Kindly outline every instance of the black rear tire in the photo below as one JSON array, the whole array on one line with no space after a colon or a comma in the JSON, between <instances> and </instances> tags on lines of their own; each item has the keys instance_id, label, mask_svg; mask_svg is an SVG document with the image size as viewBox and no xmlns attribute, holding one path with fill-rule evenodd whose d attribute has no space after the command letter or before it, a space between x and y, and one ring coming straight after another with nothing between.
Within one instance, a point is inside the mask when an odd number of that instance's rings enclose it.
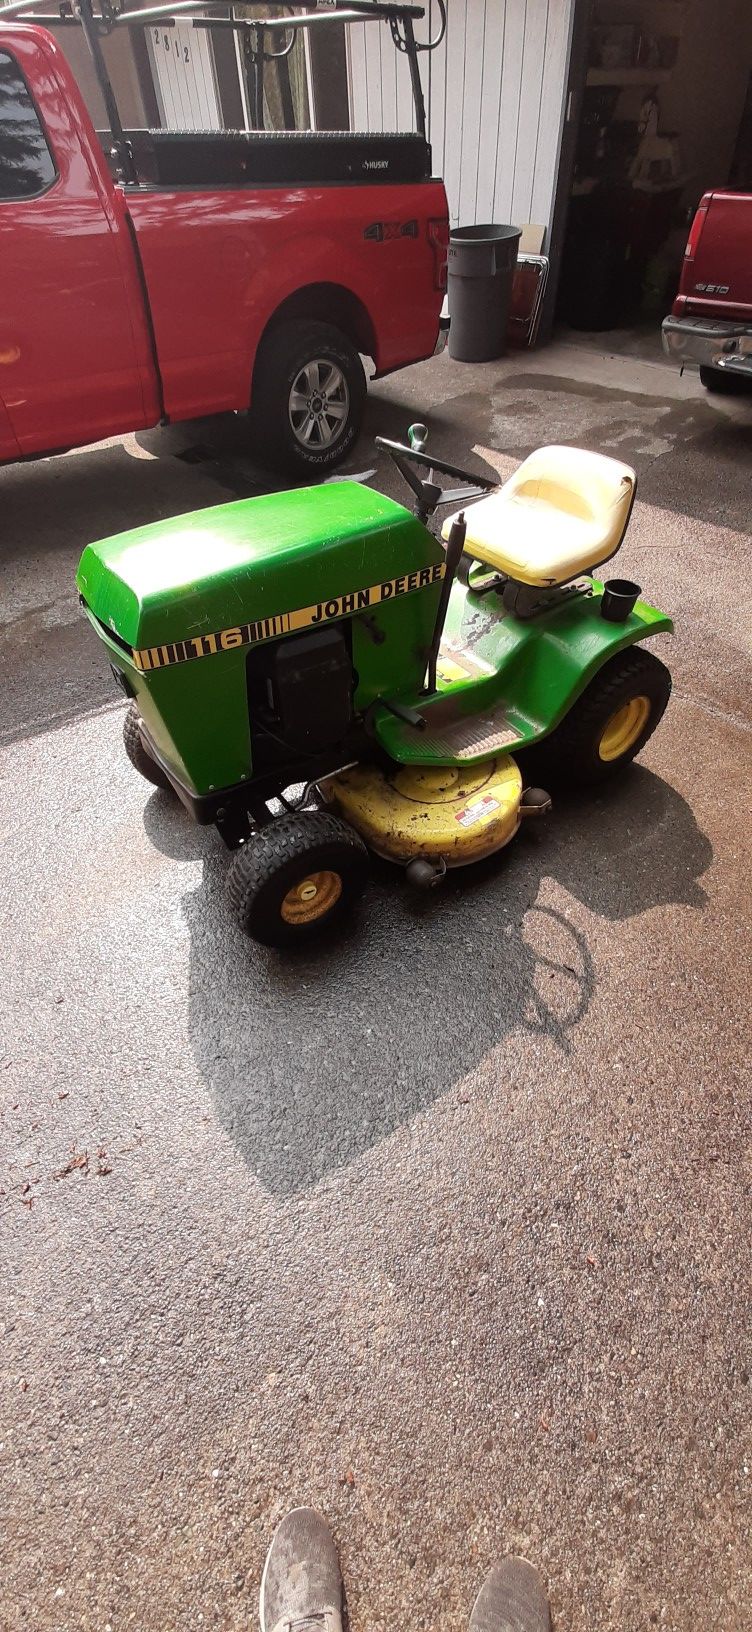
<instances>
[{"instance_id":1,"label":"black rear tire","mask_svg":"<svg viewBox=\"0 0 752 1632\"><path fill-rule=\"evenodd\" d=\"M158 788L171 789L169 780L161 768L152 757L145 745L140 730L140 717L136 703L132 701L127 710L123 725L123 740L128 759L141 776Z\"/></svg>"},{"instance_id":2,"label":"black rear tire","mask_svg":"<svg viewBox=\"0 0 752 1632\"><path fill-rule=\"evenodd\" d=\"M557 728L537 745L516 755L525 778L564 788L601 783L624 770L641 751L658 725L668 703L671 691L671 676L664 664L650 652L639 648L631 648L611 659L596 675ZM605 731L620 713L643 698L648 708L638 711L634 723L635 735L629 741L628 718L624 723L625 747L618 751L618 731L614 733L617 749L612 758L601 757ZM640 712L646 715L640 725Z\"/></svg>"},{"instance_id":3,"label":"black rear tire","mask_svg":"<svg viewBox=\"0 0 752 1632\"><path fill-rule=\"evenodd\" d=\"M251 419L261 448L271 464L294 473L324 473L345 459L354 445L361 429L366 395L366 380L360 357L348 338L335 326L312 320L293 320L273 329L261 343L254 373ZM308 396L321 417L313 424L314 414L298 406L315 383L317 372L323 388L328 387L332 398L325 401L313 388Z\"/></svg>"},{"instance_id":4,"label":"black rear tire","mask_svg":"<svg viewBox=\"0 0 752 1632\"><path fill-rule=\"evenodd\" d=\"M279 818L252 835L233 858L227 882L229 899L241 929L260 944L277 948L303 943L345 914L360 896L367 876L367 851L360 837L348 824L328 812L312 810Z\"/></svg>"},{"instance_id":5,"label":"black rear tire","mask_svg":"<svg viewBox=\"0 0 752 1632\"><path fill-rule=\"evenodd\" d=\"M701 366L699 371L701 383L710 394L735 395L749 395L752 390L752 381L742 376L710 366Z\"/></svg>"}]
</instances>

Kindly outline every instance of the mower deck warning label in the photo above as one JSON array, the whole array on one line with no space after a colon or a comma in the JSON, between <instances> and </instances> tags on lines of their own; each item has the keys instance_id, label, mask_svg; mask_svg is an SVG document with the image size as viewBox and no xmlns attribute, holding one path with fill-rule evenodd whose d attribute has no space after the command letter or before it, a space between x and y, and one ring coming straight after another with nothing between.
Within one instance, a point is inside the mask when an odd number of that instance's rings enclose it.
<instances>
[{"instance_id":1,"label":"mower deck warning label","mask_svg":"<svg viewBox=\"0 0 752 1632\"><path fill-rule=\"evenodd\" d=\"M186 662L270 640L349 615L354 615L387 601L428 587L440 581L444 576L445 564L441 562L406 575L309 606L218 631L147 648L131 650L135 666L143 672Z\"/></svg>"},{"instance_id":2,"label":"mower deck warning label","mask_svg":"<svg viewBox=\"0 0 752 1632\"><path fill-rule=\"evenodd\" d=\"M486 795L472 801L456 814L455 820L464 828L470 827L500 808L500 802L491 795Z\"/></svg>"}]
</instances>

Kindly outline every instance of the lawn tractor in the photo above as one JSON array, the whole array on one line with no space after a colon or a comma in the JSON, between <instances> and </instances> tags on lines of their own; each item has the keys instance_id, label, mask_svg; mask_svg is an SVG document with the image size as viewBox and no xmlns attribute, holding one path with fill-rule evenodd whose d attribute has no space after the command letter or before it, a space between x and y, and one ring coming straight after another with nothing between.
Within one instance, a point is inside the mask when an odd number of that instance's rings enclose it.
<instances>
[{"instance_id":1,"label":"lawn tractor","mask_svg":"<svg viewBox=\"0 0 752 1632\"><path fill-rule=\"evenodd\" d=\"M115 678L130 701L123 728L127 755L146 780L174 791L198 823L215 825L233 854L228 895L243 929L260 943L280 946L304 940L343 912L364 887L369 851L394 863L421 889L507 845L523 821L538 821L552 801L540 785L598 783L627 765L646 743L666 707L672 685L666 667L636 643L672 628L670 619L640 600L638 585L591 576L619 550L634 502L636 474L617 460L576 448L547 446L530 455L503 486L431 455L424 426L412 426L406 444L379 438L412 494L411 510L352 480L230 503L137 529L85 548L77 579L84 609L108 653ZM441 505L454 507L438 539L427 525Z\"/></svg>"}]
</instances>

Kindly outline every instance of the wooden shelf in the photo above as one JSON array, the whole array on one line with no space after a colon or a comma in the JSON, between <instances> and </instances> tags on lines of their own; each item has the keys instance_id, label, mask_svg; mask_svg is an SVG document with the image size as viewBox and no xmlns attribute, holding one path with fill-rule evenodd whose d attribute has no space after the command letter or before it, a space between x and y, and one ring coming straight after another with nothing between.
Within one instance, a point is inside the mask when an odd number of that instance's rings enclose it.
<instances>
[{"instance_id":1,"label":"wooden shelf","mask_svg":"<svg viewBox=\"0 0 752 1632\"><path fill-rule=\"evenodd\" d=\"M658 67L652 69L645 67L636 67L611 69L592 67L587 72L587 86L651 86L666 82L670 78L671 70L666 68Z\"/></svg>"}]
</instances>

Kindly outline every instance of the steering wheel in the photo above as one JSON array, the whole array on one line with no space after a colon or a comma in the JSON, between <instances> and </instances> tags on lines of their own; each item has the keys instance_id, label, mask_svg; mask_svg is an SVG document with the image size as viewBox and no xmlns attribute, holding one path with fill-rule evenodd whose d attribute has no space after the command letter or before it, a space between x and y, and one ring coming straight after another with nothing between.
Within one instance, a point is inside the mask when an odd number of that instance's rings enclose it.
<instances>
[{"instance_id":1,"label":"steering wheel","mask_svg":"<svg viewBox=\"0 0 752 1632\"><path fill-rule=\"evenodd\" d=\"M387 452L404 479L422 505L428 505L432 511L440 504L457 503L495 489L499 482L470 473L455 465L423 452L428 434L425 424L417 423L410 426L408 433L408 445L380 436L375 437L376 445ZM434 471L469 484L466 488L449 490L440 488L433 480ZM428 480L421 479L411 466L416 465L428 471Z\"/></svg>"}]
</instances>

